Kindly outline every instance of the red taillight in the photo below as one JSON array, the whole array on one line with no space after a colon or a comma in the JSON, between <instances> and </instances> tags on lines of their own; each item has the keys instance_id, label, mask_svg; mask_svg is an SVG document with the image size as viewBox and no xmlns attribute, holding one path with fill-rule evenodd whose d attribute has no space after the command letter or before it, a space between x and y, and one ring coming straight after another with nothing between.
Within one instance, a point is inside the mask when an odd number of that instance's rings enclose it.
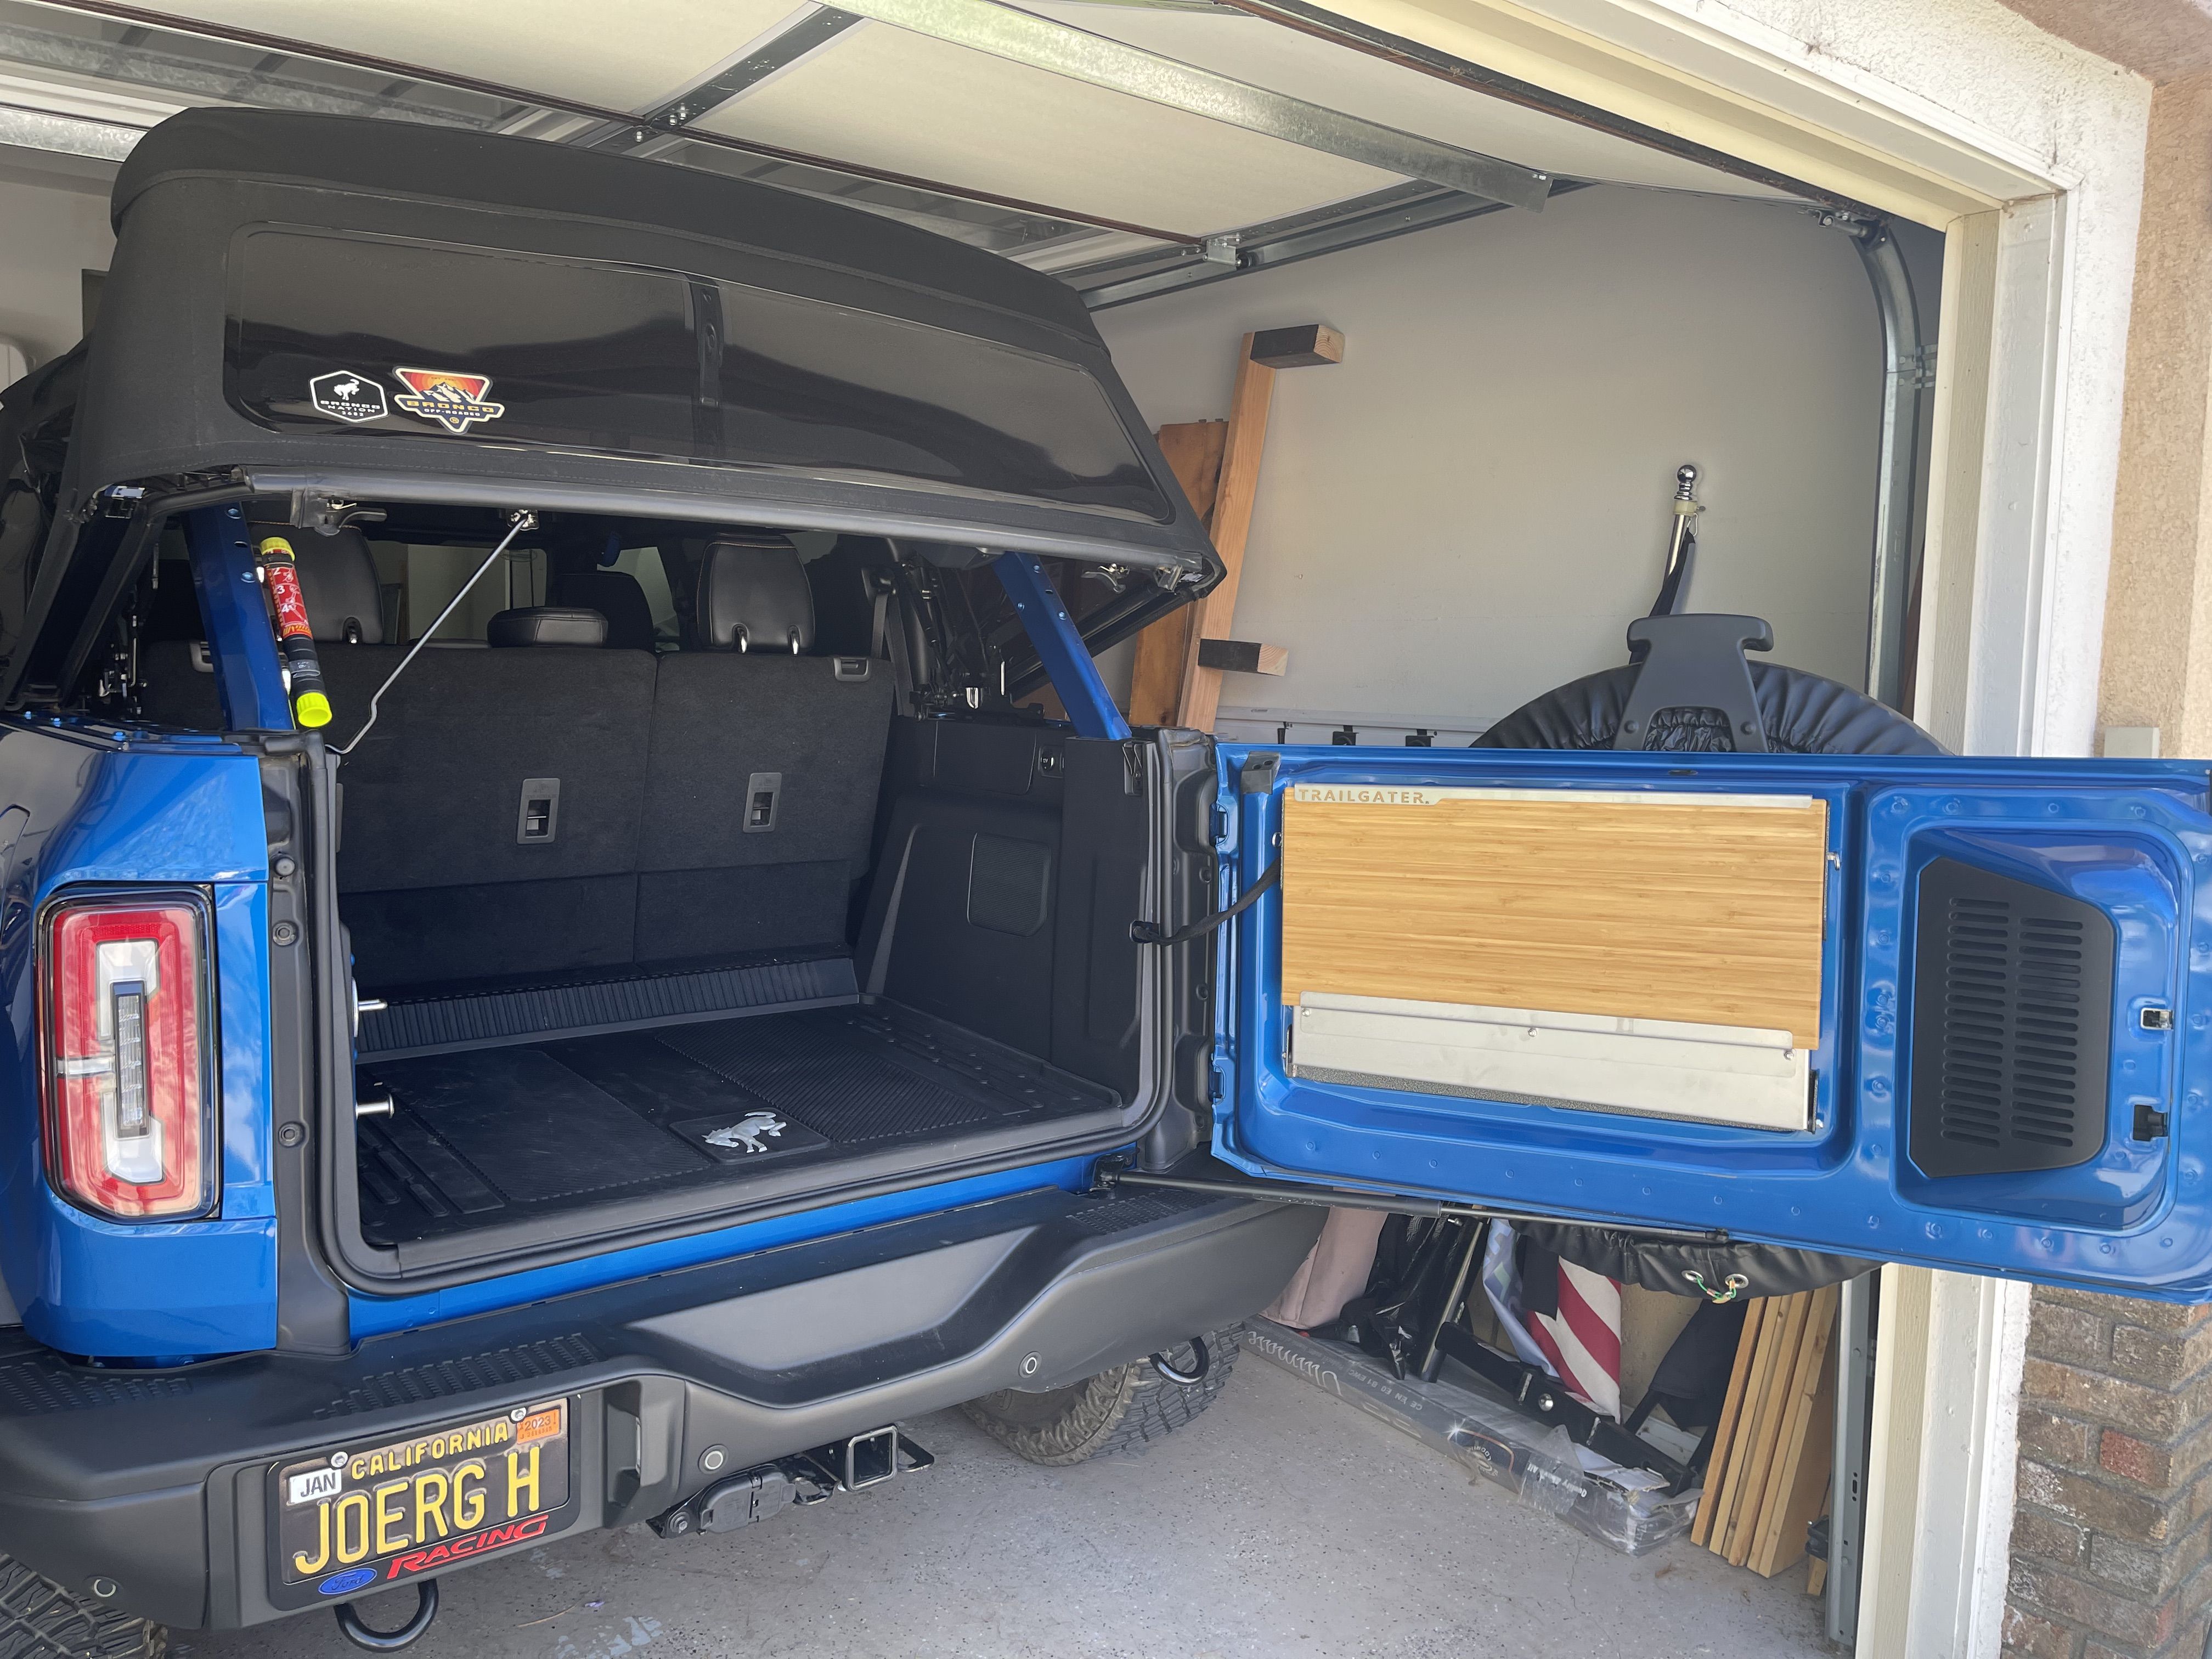
<instances>
[{"instance_id":1,"label":"red taillight","mask_svg":"<svg viewBox=\"0 0 2212 1659\"><path fill-rule=\"evenodd\" d=\"M187 899L143 901L107 896L57 903L45 919L40 981L44 1023L46 1140L52 1176L64 1195L85 1207L122 1219L175 1218L202 1214L210 1206L212 1139L203 1026L206 994L202 912Z\"/></svg>"}]
</instances>

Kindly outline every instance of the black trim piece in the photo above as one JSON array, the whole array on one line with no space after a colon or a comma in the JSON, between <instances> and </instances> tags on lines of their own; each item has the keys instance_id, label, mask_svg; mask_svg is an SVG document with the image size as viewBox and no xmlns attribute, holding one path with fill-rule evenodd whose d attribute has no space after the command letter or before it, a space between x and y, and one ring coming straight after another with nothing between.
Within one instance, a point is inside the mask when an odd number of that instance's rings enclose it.
<instances>
[{"instance_id":1,"label":"black trim piece","mask_svg":"<svg viewBox=\"0 0 2212 1659\"><path fill-rule=\"evenodd\" d=\"M269 858L266 899L270 926L288 920L301 929L299 947L270 951L269 1027L272 1111L269 1133L277 1226L277 1340L285 1349L332 1354L347 1352L351 1341L347 1297L324 1260L317 1230L319 1150L313 1105L326 1066L319 1014L329 957L316 924L313 796L320 775L319 735L311 733L289 753L264 753L259 760Z\"/></svg>"},{"instance_id":2,"label":"black trim piece","mask_svg":"<svg viewBox=\"0 0 2212 1659\"><path fill-rule=\"evenodd\" d=\"M2097 1158L2106 1143L2117 932L2111 916L2093 903L2014 878L1941 857L1923 868L1917 881L1910 1081L1906 1109L1909 1152L1914 1164L1929 1178L2040 1171L2077 1166Z\"/></svg>"}]
</instances>

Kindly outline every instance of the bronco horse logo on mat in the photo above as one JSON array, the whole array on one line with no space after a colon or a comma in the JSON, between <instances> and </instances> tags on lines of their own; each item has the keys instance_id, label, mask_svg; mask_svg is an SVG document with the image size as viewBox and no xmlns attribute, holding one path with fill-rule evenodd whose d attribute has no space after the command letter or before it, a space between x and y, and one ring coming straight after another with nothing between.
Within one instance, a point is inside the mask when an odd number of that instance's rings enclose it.
<instances>
[{"instance_id":1,"label":"bronco horse logo on mat","mask_svg":"<svg viewBox=\"0 0 2212 1659\"><path fill-rule=\"evenodd\" d=\"M788 1126L774 1113L757 1110L736 1123L708 1133L703 1138L708 1146L732 1151L741 1147L749 1153L759 1153L770 1150L766 1143L769 1139L781 1136Z\"/></svg>"}]
</instances>

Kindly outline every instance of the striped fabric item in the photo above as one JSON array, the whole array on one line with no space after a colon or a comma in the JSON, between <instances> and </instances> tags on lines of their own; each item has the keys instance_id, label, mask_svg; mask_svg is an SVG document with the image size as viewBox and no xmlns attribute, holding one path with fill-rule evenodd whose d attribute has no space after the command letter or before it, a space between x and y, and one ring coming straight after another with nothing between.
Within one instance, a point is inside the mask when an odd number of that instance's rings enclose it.
<instances>
[{"instance_id":1,"label":"striped fabric item","mask_svg":"<svg viewBox=\"0 0 2212 1659\"><path fill-rule=\"evenodd\" d=\"M1530 1335L1567 1389L1599 1414L1617 1421L1620 1419L1621 1290L1619 1281L1562 1260L1558 1264L1557 1313L1532 1312L1528 1322Z\"/></svg>"},{"instance_id":2,"label":"striped fabric item","mask_svg":"<svg viewBox=\"0 0 2212 1659\"><path fill-rule=\"evenodd\" d=\"M1510 1223L1492 1221L1486 1243L1480 1281L1502 1328L1521 1360L1549 1371L1589 1408L1617 1421L1621 1418L1620 1383L1621 1295L1619 1281L1560 1260L1530 1240L1524 1247Z\"/></svg>"}]
</instances>

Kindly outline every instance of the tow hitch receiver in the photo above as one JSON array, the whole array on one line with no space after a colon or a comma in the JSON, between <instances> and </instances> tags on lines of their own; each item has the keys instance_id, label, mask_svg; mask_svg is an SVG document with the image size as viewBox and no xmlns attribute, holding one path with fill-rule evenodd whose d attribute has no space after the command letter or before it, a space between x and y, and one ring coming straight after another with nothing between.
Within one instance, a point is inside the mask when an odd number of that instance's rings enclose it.
<instances>
[{"instance_id":1,"label":"tow hitch receiver","mask_svg":"<svg viewBox=\"0 0 2212 1659\"><path fill-rule=\"evenodd\" d=\"M933 1465L933 1456L893 1425L747 1469L722 1480L649 1522L662 1538L731 1531L763 1520L792 1506L820 1504L840 1492L858 1491Z\"/></svg>"}]
</instances>

